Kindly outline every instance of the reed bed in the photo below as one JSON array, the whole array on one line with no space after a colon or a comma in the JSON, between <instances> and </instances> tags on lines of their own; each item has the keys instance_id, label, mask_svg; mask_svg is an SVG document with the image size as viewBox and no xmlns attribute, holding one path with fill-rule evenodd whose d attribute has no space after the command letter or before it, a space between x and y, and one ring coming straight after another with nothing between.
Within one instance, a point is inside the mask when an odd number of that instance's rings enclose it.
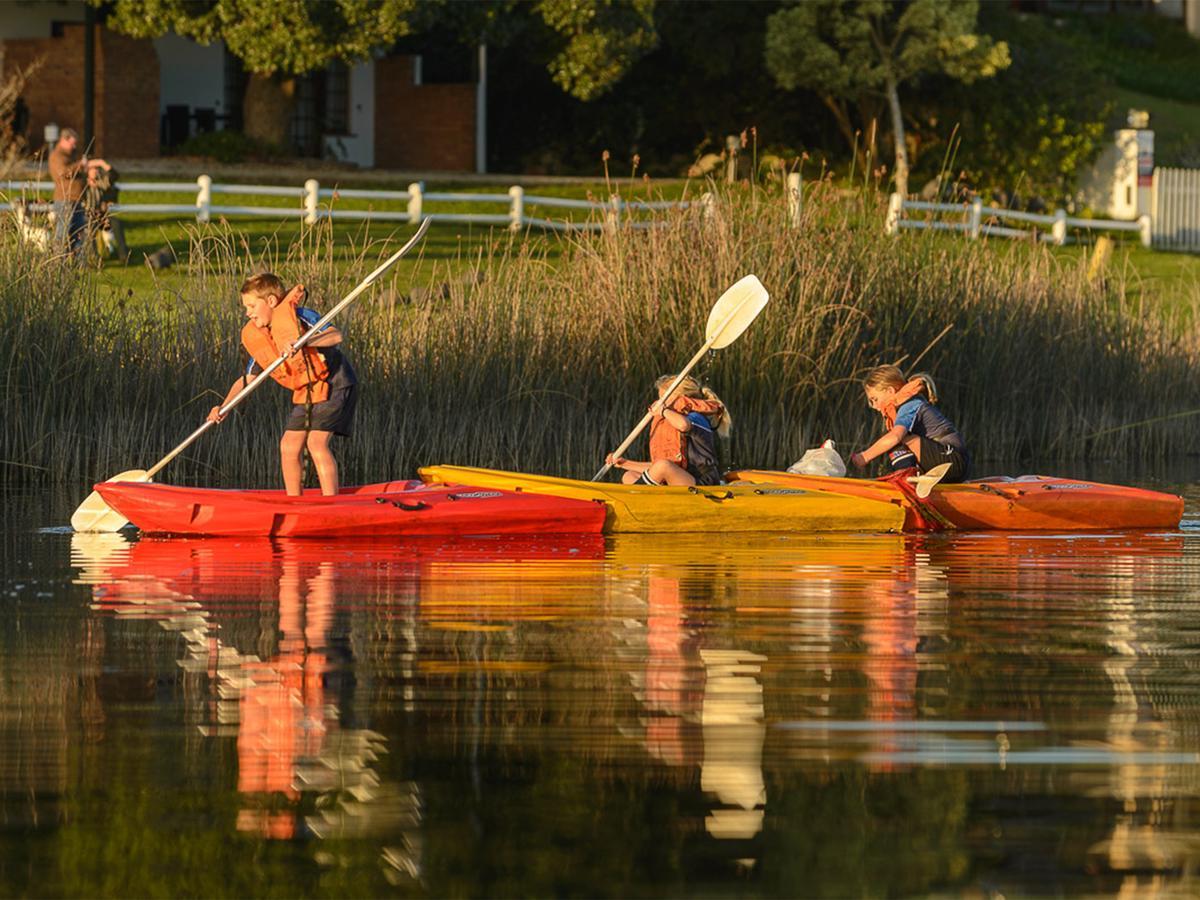
<instances>
[{"instance_id":1,"label":"reed bed","mask_svg":"<svg viewBox=\"0 0 1200 900\"><path fill-rule=\"evenodd\" d=\"M847 453L876 434L879 419L865 407L859 382L866 369L885 361L932 372L942 391L942 405L967 436L981 472L989 459L1095 457L1152 460L1193 451L1200 417L1178 414L1200 409L1196 339L1157 311L1128 305L1120 271L1093 282L1082 265L1063 264L1039 246L999 253L986 243L920 232L884 237L882 199L810 185L800 228L791 228L779 193L734 186L708 207L671 213L658 228L560 239L499 233L476 258L430 262L418 269L425 291L394 284L360 300L340 323L363 386L356 435L338 450L346 483L408 477L423 463L458 463L587 476L620 440L650 402L652 380L688 359L702 342L708 309L723 290L746 273L757 273L773 300L738 343L709 357L701 373L730 406L736 424L726 459L733 466L783 467L829 436ZM0 439L0 478L92 482L124 469L149 466L193 430L244 365L236 287L247 273L267 267L312 287L311 305L326 309L390 250L363 237L354 248L358 265L335 264L330 230L316 225L290 245L254 250L227 227L193 234L186 290L103 299L90 275L21 247L13 235L0 235L0 318L8 338L3 348L5 423ZM267 486L279 482L276 447L288 398L277 386L267 385L163 472L165 481Z\"/></svg>"}]
</instances>

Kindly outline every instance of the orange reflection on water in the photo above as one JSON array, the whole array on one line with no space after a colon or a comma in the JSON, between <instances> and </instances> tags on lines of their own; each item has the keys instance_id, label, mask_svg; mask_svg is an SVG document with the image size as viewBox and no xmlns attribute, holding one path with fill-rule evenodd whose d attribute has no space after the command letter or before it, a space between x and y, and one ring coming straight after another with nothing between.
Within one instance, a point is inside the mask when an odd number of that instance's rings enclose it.
<instances>
[{"instance_id":1,"label":"orange reflection on water","mask_svg":"<svg viewBox=\"0 0 1200 900\"><path fill-rule=\"evenodd\" d=\"M1169 823L1191 781L1175 761L1148 763L1137 754L1179 749L1173 716L1137 677L1157 637L1138 605L1161 583L1179 579L1185 539L1179 535L867 535L620 536L566 544L508 543L409 546L386 543L143 541L91 566L97 608L154 619L179 632L210 678L208 733L236 737L243 808L236 827L271 838L358 826L383 795L368 761L383 739L348 735L331 689L331 631L353 614L358 667L384 667L395 688L385 701L431 725L428 740L456 760L493 751L509 760L551 751L635 781L638 770L703 795L704 838L744 867L754 866L781 805L780 773L862 769L876 787L924 768L976 767L1008 774L1018 764L1051 769L1086 740L1051 728L1056 717L1082 729L1101 717L1100 749L1130 757L1055 781L1121 802L1123 811L1089 843L1092 865L1130 875L1130 890L1153 882L1140 874L1191 864L1197 853ZM328 759L354 739L363 750L348 780L358 786L357 807L336 819L301 814L303 794L331 789ZM405 787L402 821L420 824L420 791ZM239 617L260 623L260 641L229 639ZM414 856L389 848L392 867L421 869ZM1055 668L1038 671L1054 628Z\"/></svg>"}]
</instances>

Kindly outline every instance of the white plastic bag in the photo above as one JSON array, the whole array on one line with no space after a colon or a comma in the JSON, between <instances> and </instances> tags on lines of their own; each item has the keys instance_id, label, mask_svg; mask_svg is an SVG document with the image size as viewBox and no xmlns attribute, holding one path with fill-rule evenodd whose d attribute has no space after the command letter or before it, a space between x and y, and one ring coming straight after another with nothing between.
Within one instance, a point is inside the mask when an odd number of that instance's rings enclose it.
<instances>
[{"instance_id":1,"label":"white plastic bag","mask_svg":"<svg viewBox=\"0 0 1200 900\"><path fill-rule=\"evenodd\" d=\"M836 451L834 441L826 440L820 447L806 451L802 458L787 469L790 474L812 475L842 477L846 475L846 466L840 454Z\"/></svg>"}]
</instances>

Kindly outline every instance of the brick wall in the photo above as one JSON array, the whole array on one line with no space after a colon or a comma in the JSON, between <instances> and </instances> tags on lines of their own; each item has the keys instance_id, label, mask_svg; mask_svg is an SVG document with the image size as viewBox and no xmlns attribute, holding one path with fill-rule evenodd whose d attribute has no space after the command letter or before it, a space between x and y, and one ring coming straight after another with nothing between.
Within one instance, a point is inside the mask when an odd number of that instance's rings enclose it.
<instances>
[{"instance_id":1,"label":"brick wall","mask_svg":"<svg viewBox=\"0 0 1200 900\"><path fill-rule=\"evenodd\" d=\"M94 141L92 155L132 158L154 157L159 154L159 69L157 56L150 41L133 39L97 26L95 49ZM31 114L27 134L33 152L42 148L43 127L50 122L83 131L83 93L84 25L65 25L63 37L4 41L4 65L6 73L41 58L43 64L28 82L23 96Z\"/></svg>"},{"instance_id":2,"label":"brick wall","mask_svg":"<svg viewBox=\"0 0 1200 900\"><path fill-rule=\"evenodd\" d=\"M413 85L413 57L393 56L375 62L375 167L420 170L473 171L475 166L475 116L476 88L474 84L447 84Z\"/></svg>"},{"instance_id":3,"label":"brick wall","mask_svg":"<svg viewBox=\"0 0 1200 900\"><path fill-rule=\"evenodd\" d=\"M160 151L160 72L157 54L151 41L133 38L100 28L96 45L96 73L95 128L98 151L114 157L129 158L157 157Z\"/></svg>"}]
</instances>

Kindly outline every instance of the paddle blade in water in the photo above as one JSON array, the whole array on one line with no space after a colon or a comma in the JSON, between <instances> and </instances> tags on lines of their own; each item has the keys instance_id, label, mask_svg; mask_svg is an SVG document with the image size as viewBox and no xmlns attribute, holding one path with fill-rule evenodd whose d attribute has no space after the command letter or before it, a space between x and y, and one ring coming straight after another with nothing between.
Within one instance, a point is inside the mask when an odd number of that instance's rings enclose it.
<instances>
[{"instance_id":1,"label":"paddle blade in water","mask_svg":"<svg viewBox=\"0 0 1200 900\"><path fill-rule=\"evenodd\" d=\"M706 327L706 340L710 345L710 349L720 349L729 345L740 336L768 302L769 294L755 275L748 275L738 281L723 293L712 308Z\"/></svg>"},{"instance_id":2,"label":"paddle blade in water","mask_svg":"<svg viewBox=\"0 0 1200 900\"><path fill-rule=\"evenodd\" d=\"M128 520L108 505L97 491L93 490L72 516L70 522L72 528L77 532L116 532L128 524ZM147 482L151 480L146 470L128 470L107 480L112 481Z\"/></svg>"}]
</instances>

